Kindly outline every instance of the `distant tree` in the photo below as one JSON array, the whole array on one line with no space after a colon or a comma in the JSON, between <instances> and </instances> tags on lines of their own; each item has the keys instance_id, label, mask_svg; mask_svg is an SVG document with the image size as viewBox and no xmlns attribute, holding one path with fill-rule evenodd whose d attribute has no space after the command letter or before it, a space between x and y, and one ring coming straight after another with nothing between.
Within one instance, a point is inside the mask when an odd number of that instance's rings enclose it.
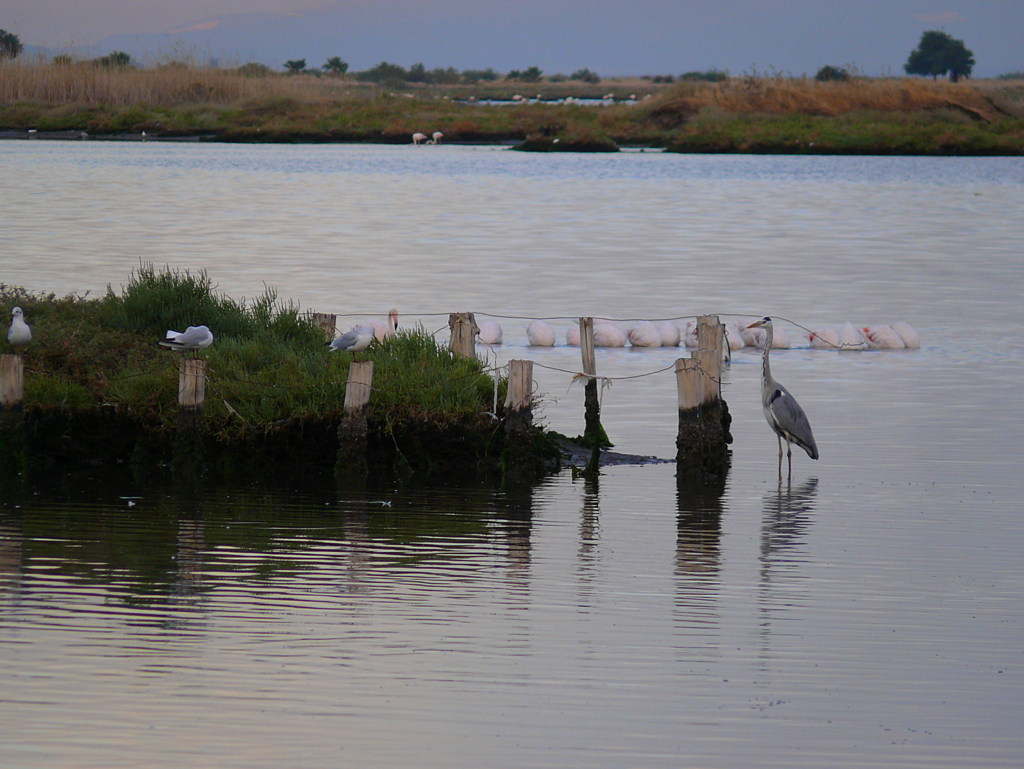
<instances>
[{"instance_id":1,"label":"distant tree","mask_svg":"<svg viewBox=\"0 0 1024 769\"><path fill-rule=\"evenodd\" d=\"M518 70L510 70L505 76L505 80L520 80L522 76L522 72Z\"/></svg>"},{"instance_id":2,"label":"distant tree","mask_svg":"<svg viewBox=\"0 0 1024 769\"><path fill-rule=\"evenodd\" d=\"M572 75L569 76L571 80L581 81L588 83L599 83L601 79L597 73L593 72L586 68L575 71Z\"/></svg>"},{"instance_id":3,"label":"distant tree","mask_svg":"<svg viewBox=\"0 0 1024 769\"><path fill-rule=\"evenodd\" d=\"M693 71L684 73L679 76L679 80L690 81L717 82L725 82L729 77L727 73L713 68L705 71ZM664 82L671 82L670 79Z\"/></svg>"},{"instance_id":4,"label":"distant tree","mask_svg":"<svg viewBox=\"0 0 1024 769\"><path fill-rule=\"evenodd\" d=\"M541 82L543 72L536 66L531 66L522 72L519 79L524 82L531 82L529 83Z\"/></svg>"},{"instance_id":5,"label":"distant tree","mask_svg":"<svg viewBox=\"0 0 1024 769\"><path fill-rule=\"evenodd\" d=\"M356 80L373 82L394 87L406 81L408 77L408 72L402 66L384 61L380 64L368 70L356 74Z\"/></svg>"},{"instance_id":6,"label":"distant tree","mask_svg":"<svg viewBox=\"0 0 1024 769\"><path fill-rule=\"evenodd\" d=\"M428 73L428 81L435 84L448 85L460 84L462 78L459 72L452 66L447 68L435 68Z\"/></svg>"},{"instance_id":7,"label":"distant tree","mask_svg":"<svg viewBox=\"0 0 1024 769\"><path fill-rule=\"evenodd\" d=\"M482 81L496 81L499 76L491 67L484 70L465 70L461 73L464 81L468 83L474 83Z\"/></svg>"},{"instance_id":8,"label":"distant tree","mask_svg":"<svg viewBox=\"0 0 1024 769\"><path fill-rule=\"evenodd\" d=\"M306 66L306 59L303 59L297 60L292 60L286 61L284 65L289 74L298 74L305 70Z\"/></svg>"},{"instance_id":9,"label":"distant tree","mask_svg":"<svg viewBox=\"0 0 1024 769\"><path fill-rule=\"evenodd\" d=\"M848 81L850 77L850 73L844 67L837 67L830 65L825 65L819 69L815 76L815 80L821 82L836 81L841 82Z\"/></svg>"},{"instance_id":10,"label":"distant tree","mask_svg":"<svg viewBox=\"0 0 1024 769\"><path fill-rule=\"evenodd\" d=\"M491 81L498 80L498 73L488 67L486 70L462 70L462 79L468 83L478 83L482 80Z\"/></svg>"},{"instance_id":11,"label":"distant tree","mask_svg":"<svg viewBox=\"0 0 1024 769\"><path fill-rule=\"evenodd\" d=\"M322 68L326 72L339 75L343 75L348 71L349 64L339 57L335 56L327 59Z\"/></svg>"},{"instance_id":12,"label":"distant tree","mask_svg":"<svg viewBox=\"0 0 1024 769\"><path fill-rule=\"evenodd\" d=\"M409 69L404 79L409 82L418 82L423 83L429 80L427 72L423 63L414 63Z\"/></svg>"},{"instance_id":13,"label":"distant tree","mask_svg":"<svg viewBox=\"0 0 1024 769\"><path fill-rule=\"evenodd\" d=\"M23 51L23 45L16 34L0 29L0 60L5 59L14 59Z\"/></svg>"},{"instance_id":14,"label":"distant tree","mask_svg":"<svg viewBox=\"0 0 1024 769\"><path fill-rule=\"evenodd\" d=\"M123 69L131 66L131 57L128 53L121 51L113 51L107 55L102 57L98 60L98 64L103 67L110 68L119 68Z\"/></svg>"},{"instance_id":15,"label":"distant tree","mask_svg":"<svg viewBox=\"0 0 1024 769\"><path fill-rule=\"evenodd\" d=\"M73 61L71 56L67 54L58 54L52 58L52 64L56 67L68 67L72 65Z\"/></svg>"},{"instance_id":16,"label":"distant tree","mask_svg":"<svg viewBox=\"0 0 1024 769\"><path fill-rule=\"evenodd\" d=\"M910 75L931 76L935 79L948 73L952 82L957 82L962 77L970 77L975 61L973 54L965 45L963 41L954 39L947 33L933 30L924 32L917 48L912 51L904 67L905 72Z\"/></svg>"}]
</instances>

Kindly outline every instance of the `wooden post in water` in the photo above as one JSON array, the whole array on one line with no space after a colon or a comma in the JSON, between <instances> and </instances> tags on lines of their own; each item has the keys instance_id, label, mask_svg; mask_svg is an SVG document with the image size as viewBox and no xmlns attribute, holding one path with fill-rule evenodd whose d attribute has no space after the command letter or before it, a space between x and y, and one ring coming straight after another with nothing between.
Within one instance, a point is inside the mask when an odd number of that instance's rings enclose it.
<instances>
[{"instance_id":1,"label":"wooden post in water","mask_svg":"<svg viewBox=\"0 0 1024 769\"><path fill-rule=\"evenodd\" d=\"M698 320L698 348L689 359L677 359L676 366L678 414L679 424L677 439L677 474L703 479L722 478L728 470L729 460L727 445L733 441L729 429L731 421L727 405L721 395L722 353L725 342L724 328L716 316L701 316Z\"/></svg>"},{"instance_id":2,"label":"wooden post in water","mask_svg":"<svg viewBox=\"0 0 1024 769\"><path fill-rule=\"evenodd\" d=\"M365 474L367 470L367 438L368 432L367 417L372 389L374 366L373 361L353 361L350 365L345 394L344 411L338 430L338 453L336 461L336 470L338 475L351 477Z\"/></svg>"},{"instance_id":3,"label":"wooden post in water","mask_svg":"<svg viewBox=\"0 0 1024 769\"><path fill-rule=\"evenodd\" d=\"M2 354L0 358L0 459L0 483L10 479L15 479L14 490L21 487L20 481L27 466L26 440L24 422L24 387L23 383L24 369L22 356L18 354ZM11 500L13 491L4 484L0 487L0 494Z\"/></svg>"},{"instance_id":4,"label":"wooden post in water","mask_svg":"<svg viewBox=\"0 0 1024 769\"><path fill-rule=\"evenodd\" d=\"M0 410L4 411L22 409L24 396L24 368L22 356L17 354L3 354L0 358Z\"/></svg>"},{"instance_id":5,"label":"wooden post in water","mask_svg":"<svg viewBox=\"0 0 1024 769\"><path fill-rule=\"evenodd\" d=\"M203 450L206 368L206 361L196 357L182 357L179 366L178 406L177 433L173 451L173 463L176 474L194 476L201 473L203 466Z\"/></svg>"},{"instance_id":6,"label":"wooden post in water","mask_svg":"<svg viewBox=\"0 0 1024 769\"><path fill-rule=\"evenodd\" d=\"M533 362L525 360L510 360L509 365L509 375L508 390L505 405L505 423L509 446L507 467L511 470L529 467L533 457L531 447L533 435L532 414Z\"/></svg>"},{"instance_id":7,"label":"wooden post in water","mask_svg":"<svg viewBox=\"0 0 1024 769\"><path fill-rule=\"evenodd\" d=\"M326 340L329 344L335 338L336 332L336 315L325 313L312 313L310 317L312 323L323 331Z\"/></svg>"},{"instance_id":8,"label":"wooden post in water","mask_svg":"<svg viewBox=\"0 0 1024 769\"><path fill-rule=\"evenodd\" d=\"M594 323L592 317L581 317L579 321L581 350L583 373L588 377L584 386L585 398L585 427L583 435L585 444L592 448L591 458L587 470L594 473L598 468L601 448L609 446L610 442L600 422L600 404L596 374L596 359L594 339Z\"/></svg>"},{"instance_id":9,"label":"wooden post in water","mask_svg":"<svg viewBox=\"0 0 1024 769\"><path fill-rule=\"evenodd\" d=\"M474 313L450 313L449 318L449 325L451 332L451 337L449 347L455 354L465 357L475 357L475 339L480 330L476 323Z\"/></svg>"}]
</instances>

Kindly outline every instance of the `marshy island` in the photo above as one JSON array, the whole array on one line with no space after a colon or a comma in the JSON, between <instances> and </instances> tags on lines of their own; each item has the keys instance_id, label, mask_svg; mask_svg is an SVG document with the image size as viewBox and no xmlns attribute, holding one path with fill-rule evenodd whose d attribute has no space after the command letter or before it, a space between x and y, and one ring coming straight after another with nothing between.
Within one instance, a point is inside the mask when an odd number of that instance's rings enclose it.
<instances>
[{"instance_id":1,"label":"marshy island","mask_svg":"<svg viewBox=\"0 0 1024 769\"><path fill-rule=\"evenodd\" d=\"M688 153L761 153L912 155L1024 155L1024 80L1014 77L953 82L913 77L871 78L837 68L825 79L756 73L733 76L714 71L678 76L602 79L591 73L546 78L539 73L489 73L423 72L421 77L385 61L369 73L293 69L285 74L255 63L231 69L199 67L178 61L140 69L119 61L75 62L59 59L52 62L5 62L0 67L0 137L9 139L140 140L426 144L434 143L497 144L532 151L616 151L629 148Z\"/></svg>"}]
</instances>

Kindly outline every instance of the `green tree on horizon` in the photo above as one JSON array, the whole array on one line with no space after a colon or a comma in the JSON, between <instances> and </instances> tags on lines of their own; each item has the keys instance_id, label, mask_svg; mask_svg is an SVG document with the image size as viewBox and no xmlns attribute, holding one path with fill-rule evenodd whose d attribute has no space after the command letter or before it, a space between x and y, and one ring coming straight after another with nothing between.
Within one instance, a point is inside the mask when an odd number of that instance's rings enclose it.
<instances>
[{"instance_id":1,"label":"green tree on horizon","mask_svg":"<svg viewBox=\"0 0 1024 769\"><path fill-rule=\"evenodd\" d=\"M344 75L348 70L349 64L337 56L334 56L327 59L322 68L326 72L340 75Z\"/></svg>"},{"instance_id":2,"label":"green tree on horizon","mask_svg":"<svg viewBox=\"0 0 1024 769\"><path fill-rule=\"evenodd\" d=\"M23 45L17 35L6 31L0 28L0 60L16 58L23 51Z\"/></svg>"},{"instance_id":3,"label":"green tree on horizon","mask_svg":"<svg viewBox=\"0 0 1024 769\"><path fill-rule=\"evenodd\" d=\"M306 60L304 57L303 59L286 61L284 65L289 74L297 74L306 69Z\"/></svg>"},{"instance_id":4,"label":"green tree on horizon","mask_svg":"<svg viewBox=\"0 0 1024 769\"><path fill-rule=\"evenodd\" d=\"M923 33L917 48L913 50L904 66L905 72L909 75L931 76L936 80L938 76L949 74L951 82L958 82L961 77L969 78L975 63L973 52L967 49L963 41L952 38L948 33L932 30Z\"/></svg>"}]
</instances>

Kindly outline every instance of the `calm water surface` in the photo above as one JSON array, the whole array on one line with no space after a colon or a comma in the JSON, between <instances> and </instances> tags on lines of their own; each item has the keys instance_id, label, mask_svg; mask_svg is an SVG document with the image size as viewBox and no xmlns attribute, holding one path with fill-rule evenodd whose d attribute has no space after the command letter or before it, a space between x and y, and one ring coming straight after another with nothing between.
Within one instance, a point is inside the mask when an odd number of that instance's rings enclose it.
<instances>
[{"instance_id":1,"label":"calm water surface","mask_svg":"<svg viewBox=\"0 0 1024 769\"><path fill-rule=\"evenodd\" d=\"M449 487L415 482L352 492L321 478L287 479L261 487L167 487L107 476L6 490L0 502L0 766L169 766L693 766L1018 766L1024 750L1024 518L1021 514L1021 245L1024 241L1024 161L1017 159L673 157L652 153L554 157L461 147L306 147L0 142L0 220L0 282L60 294L116 290L141 261L207 272L235 299L273 287L305 308L357 316L399 308L402 322L439 330L452 310L504 315L506 345L481 352L500 365L512 358L533 358L547 424L571 435L583 430L578 349L527 347L526 317L548 317L560 334L581 313L624 318L767 314L809 327L908 320L924 338L919 351L834 354L799 347L773 354L773 372L794 391L810 417L823 458L796 457L792 484L776 482L776 443L760 413L758 355L739 350L726 374L725 393L734 417L733 465L721 494L678 489L672 464L609 468L595 482L560 474L532 488ZM605 425L620 450L670 458L675 432L674 350L599 350Z\"/></svg>"}]
</instances>

